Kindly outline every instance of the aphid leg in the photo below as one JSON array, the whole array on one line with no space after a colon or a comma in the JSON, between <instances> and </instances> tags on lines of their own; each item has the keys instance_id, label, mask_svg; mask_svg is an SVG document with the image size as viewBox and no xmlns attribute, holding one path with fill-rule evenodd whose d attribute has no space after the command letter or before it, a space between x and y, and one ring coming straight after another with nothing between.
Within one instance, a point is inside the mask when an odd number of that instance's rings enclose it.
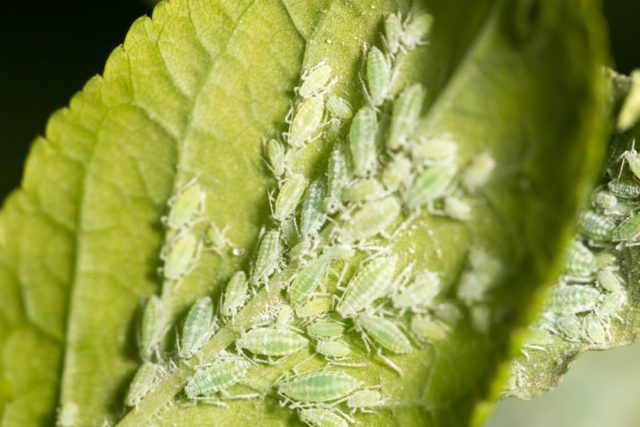
<instances>
[{"instance_id":1,"label":"aphid leg","mask_svg":"<svg viewBox=\"0 0 640 427\"><path fill-rule=\"evenodd\" d=\"M348 362L344 362L337 360L333 359L329 359L327 365L334 366L344 367L355 368L360 368L365 367L368 365L366 363Z\"/></svg>"},{"instance_id":2,"label":"aphid leg","mask_svg":"<svg viewBox=\"0 0 640 427\"><path fill-rule=\"evenodd\" d=\"M402 378L403 374L403 373L401 369L393 362L388 358L382 354L382 350L383 349L379 348L377 350L377 354L380 359L391 368L397 372Z\"/></svg>"}]
</instances>

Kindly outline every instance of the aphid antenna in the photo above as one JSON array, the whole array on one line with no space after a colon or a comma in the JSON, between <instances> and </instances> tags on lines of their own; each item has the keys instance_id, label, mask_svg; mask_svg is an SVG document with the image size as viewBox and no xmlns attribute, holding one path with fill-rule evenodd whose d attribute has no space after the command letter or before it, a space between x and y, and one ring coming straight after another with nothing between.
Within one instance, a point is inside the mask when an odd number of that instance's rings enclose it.
<instances>
[{"instance_id":1,"label":"aphid antenna","mask_svg":"<svg viewBox=\"0 0 640 427\"><path fill-rule=\"evenodd\" d=\"M360 368L365 367L368 365L366 363L348 362L344 362L340 360L327 358L328 362L328 365L333 366L343 367L350 368Z\"/></svg>"}]
</instances>

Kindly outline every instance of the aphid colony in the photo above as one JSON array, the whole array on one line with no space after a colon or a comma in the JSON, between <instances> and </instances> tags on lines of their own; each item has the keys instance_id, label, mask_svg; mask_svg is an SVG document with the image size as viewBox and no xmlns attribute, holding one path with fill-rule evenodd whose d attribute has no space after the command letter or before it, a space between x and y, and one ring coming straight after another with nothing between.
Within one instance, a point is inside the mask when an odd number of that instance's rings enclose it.
<instances>
[{"instance_id":1,"label":"aphid colony","mask_svg":"<svg viewBox=\"0 0 640 427\"><path fill-rule=\"evenodd\" d=\"M197 369L184 388L183 400L223 405L226 398L257 398L265 393L232 394L230 389L241 384L256 364L280 365L286 358L312 353L272 385L282 404L299 411L299 420L311 426L345 426L354 421L353 413L374 411L388 400L374 383L367 385L357 378L358 369L368 364L352 360L352 341L345 339L345 330L357 330L362 338L362 348L402 376L402 370L393 359L444 339L461 314L458 305L443 299L444 282L437 272L415 271L412 265L402 267L400 259L388 250L393 246L392 236L423 210L462 221L472 219L472 195L490 179L495 163L489 154L483 154L467 165L458 164L456 143L448 135L428 136L416 134L427 91L419 84L409 85L393 94L400 57L423 42L431 27L432 15L418 14L404 18L398 14L386 16L382 48L365 46L364 87L366 103L354 113L349 102L331 93L335 81L330 64L324 60L304 71L295 102L287 117L289 131L264 143L269 169L277 181L277 191L272 195L272 217L259 236L249 271L234 272L223 290L218 307L208 295L196 301L187 314L177 338L175 358ZM165 279L177 283L196 265L202 242L192 230L203 211L204 193L195 180L169 202L171 210L166 222L176 235L163 250ZM269 287L272 276L286 266L295 268L280 303L267 308L252 327L242 332L232 347L210 364L200 363L199 352L220 325L231 323L253 294ZM135 407L167 374L173 361L163 364L162 346L165 334L164 308L159 297L149 298L142 318L140 345L144 363L134 378L126 403ZM294 158L312 141L321 137L333 144L325 173L311 180L295 170ZM464 293L480 298L492 279L476 274ZM221 251L229 244L217 227L206 235L214 250ZM303 369L312 359L326 364L323 368ZM355 272L346 279L349 266L356 266Z\"/></svg>"}]
</instances>

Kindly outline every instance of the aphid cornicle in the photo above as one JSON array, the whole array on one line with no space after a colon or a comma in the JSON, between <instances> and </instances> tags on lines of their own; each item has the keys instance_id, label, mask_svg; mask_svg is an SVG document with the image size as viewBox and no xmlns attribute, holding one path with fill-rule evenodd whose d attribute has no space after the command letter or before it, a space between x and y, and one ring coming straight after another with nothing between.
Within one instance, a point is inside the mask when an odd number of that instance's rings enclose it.
<instances>
[{"instance_id":1,"label":"aphid cornicle","mask_svg":"<svg viewBox=\"0 0 640 427\"><path fill-rule=\"evenodd\" d=\"M330 259L325 257L321 257L307 264L299 270L288 289L289 300L292 304L296 305L303 302L313 294L325 276L329 266Z\"/></svg>"},{"instance_id":2,"label":"aphid cornicle","mask_svg":"<svg viewBox=\"0 0 640 427\"><path fill-rule=\"evenodd\" d=\"M139 344L141 356L143 360L150 360L153 354L158 355L159 346L165 333L166 323L166 314L164 305L162 301L159 297L154 295L150 297L145 306L142 314L141 325L139 332Z\"/></svg>"},{"instance_id":3,"label":"aphid cornicle","mask_svg":"<svg viewBox=\"0 0 640 427\"><path fill-rule=\"evenodd\" d=\"M286 169L286 151L284 145L275 139L270 139L266 144L266 151L269 163L270 168L276 178L281 177L284 173Z\"/></svg>"},{"instance_id":4,"label":"aphid cornicle","mask_svg":"<svg viewBox=\"0 0 640 427\"><path fill-rule=\"evenodd\" d=\"M390 287L395 273L397 261L397 256L381 256L360 267L349 283L345 292L336 309L337 312L343 317L351 317L355 315L371 305L377 299L383 296Z\"/></svg>"},{"instance_id":5,"label":"aphid cornicle","mask_svg":"<svg viewBox=\"0 0 640 427\"><path fill-rule=\"evenodd\" d=\"M331 410L319 407L303 408L299 414L300 421L312 427L348 427L349 425L346 420Z\"/></svg>"},{"instance_id":6,"label":"aphid cornicle","mask_svg":"<svg viewBox=\"0 0 640 427\"><path fill-rule=\"evenodd\" d=\"M612 235L612 240L615 242L623 242L627 243L632 242L636 242L640 236L640 212L628 218L621 223L613 230Z\"/></svg>"},{"instance_id":7,"label":"aphid cornicle","mask_svg":"<svg viewBox=\"0 0 640 427\"><path fill-rule=\"evenodd\" d=\"M144 362L140 367L134 376L130 384L125 400L125 405L132 407L136 407L145 396L153 390L165 372L161 365L148 362Z\"/></svg>"},{"instance_id":8,"label":"aphid cornicle","mask_svg":"<svg viewBox=\"0 0 640 427\"><path fill-rule=\"evenodd\" d=\"M279 231L275 230L270 230L263 235L259 243L253 267L252 283L257 284L266 280L274 272L278 265L281 255L282 249Z\"/></svg>"},{"instance_id":9,"label":"aphid cornicle","mask_svg":"<svg viewBox=\"0 0 640 427\"><path fill-rule=\"evenodd\" d=\"M330 87L331 74L332 70L331 67L325 59L306 71L302 76L302 83L297 92L302 98L308 98L320 92L326 92Z\"/></svg>"},{"instance_id":10,"label":"aphid cornicle","mask_svg":"<svg viewBox=\"0 0 640 427\"><path fill-rule=\"evenodd\" d=\"M302 204L300 216L300 233L303 238L317 234L324 223L326 219L324 204L327 192L326 183L321 179L316 179L309 186Z\"/></svg>"},{"instance_id":11,"label":"aphid cornicle","mask_svg":"<svg viewBox=\"0 0 640 427\"><path fill-rule=\"evenodd\" d=\"M309 340L295 331L279 328L256 328L243 333L236 341L236 347L240 350L249 350L255 355L280 357L292 355L296 353L308 345Z\"/></svg>"},{"instance_id":12,"label":"aphid cornicle","mask_svg":"<svg viewBox=\"0 0 640 427\"><path fill-rule=\"evenodd\" d=\"M300 202L307 186L307 180L302 174L289 174L286 178L276 198L273 216L277 221L282 221L292 215Z\"/></svg>"},{"instance_id":13,"label":"aphid cornicle","mask_svg":"<svg viewBox=\"0 0 640 427\"><path fill-rule=\"evenodd\" d=\"M327 102L327 108L331 115L341 120L348 120L352 118L353 112L350 104L344 99L340 97L334 96L330 96Z\"/></svg>"},{"instance_id":14,"label":"aphid cornicle","mask_svg":"<svg viewBox=\"0 0 640 427\"><path fill-rule=\"evenodd\" d=\"M366 106L361 108L356 114L352 122L349 133L349 143L355 176L364 177L375 170L377 165L376 136L378 125L375 111L370 107Z\"/></svg>"},{"instance_id":15,"label":"aphid cornicle","mask_svg":"<svg viewBox=\"0 0 640 427\"><path fill-rule=\"evenodd\" d=\"M581 214L578 221L578 228L585 236L594 241L603 242L611 241L613 232L616 227L615 221L606 215L602 215L592 210L588 210Z\"/></svg>"},{"instance_id":16,"label":"aphid cornicle","mask_svg":"<svg viewBox=\"0 0 640 427\"><path fill-rule=\"evenodd\" d=\"M571 245L565 259L565 268L566 274L574 280L587 280L597 269L596 258L592 251L580 241L574 240Z\"/></svg>"},{"instance_id":17,"label":"aphid cornicle","mask_svg":"<svg viewBox=\"0 0 640 427\"><path fill-rule=\"evenodd\" d=\"M394 103L388 140L387 144L389 148L394 149L404 146L417 127L420 115L426 94L426 91L421 84L415 84L408 87L402 91Z\"/></svg>"},{"instance_id":18,"label":"aphid cornicle","mask_svg":"<svg viewBox=\"0 0 640 427\"><path fill-rule=\"evenodd\" d=\"M171 228L175 230L181 230L187 227L199 216L203 213L206 194L195 179L191 180L188 184L169 200L168 204L170 208L168 216L166 218L166 224Z\"/></svg>"},{"instance_id":19,"label":"aphid cornicle","mask_svg":"<svg viewBox=\"0 0 640 427\"><path fill-rule=\"evenodd\" d=\"M631 199L636 198L640 196L640 183L635 182L630 180L613 180L607 184L610 191L615 195L619 197L627 199Z\"/></svg>"},{"instance_id":20,"label":"aphid cornicle","mask_svg":"<svg viewBox=\"0 0 640 427\"><path fill-rule=\"evenodd\" d=\"M351 219L345 226L344 230L346 235L356 241L366 239L374 236L382 232L392 224L394 223L401 213L401 206L399 200L394 196L389 196L382 199L369 201L362 205L355 213Z\"/></svg>"},{"instance_id":21,"label":"aphid cornicle","mask_svg":"<svg viewBox=\"0 0 640 427\"><path fill-rule=\"evenodd\" d=\"M199 299L192 306L188 313L183 326L180 340L179 353L180 358L184 359L189 358L195 354L206 342L215 331L215 323L213 313L213 303L211 297L207 296Z\"/></svg>"},{"instance_id":22,"label":"aphid cornicle","mask_svg":"<svg viewBox=\"0 0 640 427\"><path fill-rule=\"evenodd\" d=\"M412 187L405 193L405 200L409 209L414 210L431 203L436 199L440 198L446 195L449 190L458 171L456 164L452 162L441 162L429 167L419 175L413 183Z\"/></svg>"},{"instance_id":23,"label":"aphid cornicle","mask_svg":"<svg viewBox=\"0 0 640 427\"><path fill-rule=\"evenodd\" d=\"M473 159L471 163L466 167L462 179L462 184L467 191L474 192L479 188L485 185L490 179L496 165L495 159L487 153L482 153Z\"/></svg>"},{"instance_id":24,"label":"aphid cornicle","mask_svg":"<svg viewBox=\"0 0 640 427\"><path fill-rule=\"evenodd\" d=\"M386 401L381 392L377 390L369 388L358 391L349 396L346 402L347 406L353 411L359 411L365 413L369 413L373 412L373 409L384 405Z\"/></svg>"},{"instance_id":25,"label":"aphid cornicle","mask_svg":"<svg viewBox=\"0 0 640 427\"><path fill-rule=\"evenodd\" d=\"M319 320L307 326L307 334L313 338L318 339L331 339L341 337L344 333L344 325L339 322L331 320Z\"/></svg>"},{"instance_id":26,"label":"aphid cornicle","mask_svg":"<svg viewBox=\"0 0 640 427\"><path fill-rule=\"evenodd\" d=\"M295 113L292 120L287 140L292 147L300 147L313 138L322 124L322 120L324 113L324 102L322 94L317 94L305 100L299 107Z\"/></svg>"},{"instance_id":27,"label":"aphid cornicle","mask_svg":"<svg viewBox=\"0 0 640 427\"><path fill-rule=\"evenodd\" d=\"M225 288L223 300L221 307L221 312L223 316L234 316L245 303L248 297L247 281L246 274L242 271L236 271L233 275Z\"/></svg>"},{"instance_id":28,"label":"aphid cornicle","mask_svg":"<svg viewBox=\"0 0 640 427\"><path fill-rule=\"evenodd\" d=\"M375 179L371 178L366 178L364 179L359 179L351 183L343 189L342 198L345 202L357 203L373 199L384 195L384 189L381 183Z\"/></svg>"},{"instance_id":29,"label":"aphid cornicle","mask_svg":"<svg viewBox=\"0 0 640 427\"><path fill-rule=\"evenodd\" d=\"M374 46L369 51L367 55L366 66L366 78L369 98L373 107L377 107L383 103L387 95L391 81L391 63L381 50Z\"/></svg>"},{"instance_id":30,"label":"aphid cornicle","mask_svg":"<svg viewBox=\"0 0 640 427\"><path fill-rule=\"evenodd\" d=\"M201 242L194 234L187 230L176 236L165 245L161 254L164 261L164 265L162 271L165 278L169 280L180 280L194 268L200 255L201 249Z\"/></svg>"},{"instance_id":31,"label":"aphid cornicle","mask_svg":"<svg viewBox=\"0 0 640 427\"><path fill-rule=\"evenodd\" d=\"M379 316L365 314L358 316L356 322L359 327L378 344L385 349L398 354L405 354L414 351L410 341L397 324L390 320Z\"/></svg>"},{"instance_id":32,"label":"aphid cornicle","mask_svg":"<svg viewBox=\"0 0 640 427\"><path fill-rule=\"evenodd\" d=\"M555 289L549 300L550 310L559 314L575 314L594 310L601 300L603 295L596 289L590 286L584 285L569 285Z\"/></svg>"},{"instance_id":33,"label":"aphid cornicle","mask_svg":"<svg viewBox=\"0 0 640 427\"><path fill-rule=\"evenodd\" d=\"M278 393L283 396L294 401L315 403L322 402L328 402L339 399L347 396L362 385L362 382L357 380L349 375L340 371L324 370L320 370L295 376L293 378L284 380L278 383Z\"/></svg>"},{"instance_id":34,"label":"aphid cornicle","mask_svg":"<svg viewBox=\"0 0 640 427\"><path fill-rule=\"evenodd\" d=\"M325 202L325 208L328 213L334 213L342 206L341 197L342 191L349 179L349 172L347 162L340 143L335 143L328 161L327 172L327 194Z\"/></svg>"},{"instance_id":35,"label":"aphid cornicle","mask_svg":"<svg viewBox=\"0 0 640 427\"><path fill-rule=\"evenodd\" d=\"M215 393L224 391L244 378L250 366L248 361L240 357L234 356L220 358L211 365L198 369L195 374L189 381L184 389L187 399L196 400L208 397Z\"/></svg>"},{"instance_id":36,"label":"aphid cornicle","mask_svg":"<svg viewBox=\"0 0 640 427\"><path fill-rule=\"evenodd\" d=\"M442 282L438 274L426 271L417 276L411 283L398 291L391 299L395 308L402 310L410 309L416 311L423 307L427 307L431 305L433 301L442 289Z\"/></svg>"}]
</instances>

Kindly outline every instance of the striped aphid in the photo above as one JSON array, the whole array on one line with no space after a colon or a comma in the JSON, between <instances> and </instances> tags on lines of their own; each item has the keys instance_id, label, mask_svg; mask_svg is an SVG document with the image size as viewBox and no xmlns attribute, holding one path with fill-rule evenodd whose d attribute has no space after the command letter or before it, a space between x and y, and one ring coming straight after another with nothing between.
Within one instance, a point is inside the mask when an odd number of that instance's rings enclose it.
<instances>
[{"instance_id":1,"label":"striped aphid","mask_svg":"<svg viewBox=\"0 0 640 427\"><path fill-rule=\"evenodd\" d=\"M615 227L616 229L616 222L608 216L600 214L592 210L587 210L580 215L578 222L578 228L580 232L596 244L601 242L603 243L611 241Z\"/></svg>"},{"instance_id":2,"label":"striped aphid","mask_svg":"<svg viewBox=\"0 0 640 427\"><path fill-rule=\"evenodd\" d=\"M612 241L627 246L633 246L637 245L640 238L640 212L627 218L614 229L612 233Z\"/></svg>"},{"instance_id":3,"label":"striped aphid","mask_svg":"<svg viewBox=\"0 0 640 427\"><path fill-rule=\"evenodd\" d=\"M329 409L321 407L308 407L300 410L299 417L300 421L311 427L348 427L349 425L348 421L333 411Z\"/></svg>"},{"instance_id":4,"label":"striped aphid","mask_svg":"<svg viewBox=\"0 0 640 427\"><path fill-rule=\"evenodd\" d=\"M280 234L278 230L269 230L263 234L259 242L253 268L251 280L252 284L256 285L262 283L267 283L269 277L278 267L282 253L282 245L280 239Z\"/></svg>"},{"instance_id":5,"label":"striped aphid","mask_svg":"<svg viewBox=\"0 0 640 427\"><path fill-rule=\"evenodd\" d=\"M342 205L341 197L343 189L349 180L349 169L346 158L343 152L341 143L337 142L334 145L328 161L327 172L327 195L325 201L325 208L327 212L331 214L336 212Z\"/></svg>"},{"instance_id":6,"label":"striped aphid","mask_svg":"<svg viewBox=\"0 0 640 427\"><path fill-rule=\"evenodd\" d=\"M595 288L587 285L567 285L555 289L550 298L549 305L551 311L562 315L582 313L594 310L602 299L602 293Z\"/></svg>"},{"instance_id":7,"label":"striped aphid","mask_svg":"<svg viewBox=\"0 0 640 427\"><path fill-rule=\"evenodd\" d=\"M243 333L236 341L236 347L238 351L248 350L256 356L266 356L266 359L254 357L253 360L270 364L277 364L283 358L297 353L306 347L309 343L308 339L295 331L282 328L258 327Z\"/></svg>"},{"instance_id":8,"label":"striped aphid","mask_svg":"<svg viewBox=\"0 0 640 427\"><path fill-rule=\"evenodd\" d=\"M332 306L332 298L328 297L318 297L311 299L307 302L299 306L295 309L296 316L302 319L311 319L319 317L325 314L331 310Z\"/></svg>"},{"instance_id":9,"label":"striped aphid","mask_svg":"<svg viewBox=\"0 0 640 427\"><path fill-rule=\"evenodd\" d=\"M194 401L201 401L208 404L226 406L222 399L226 397L236 399L246 399L258 397L258 394L233 395L228 394L227 389L243 380L249 370L250 362L238 356L226 354L219 358L210 365L198 368L194 376L190 378L184 389L187 399Z\"/></svg>"},{"instance_id":10,"label":"striped aphid","mask_svg":"<svg viewBox=\"0 0 640 427\"><path fill-rule=\"evenodd\" d=\"M169 241L163 247L161 253L161 257L165 263L161 270L166 279L174 281L178 281L191 272L196 265L201 253L202 243L191 231L185 230Z\"/></svg>"},{"instance_id":11,"label":"striped aphid","mask_svg":"<svg viewBox=\"0 0 640 427\"><path fill-rule=\"evenodd\" d=\"M385 17L384 26L384 44L387 51L390 55L395 55L401 50L401 40L403 29L402 16L399 14L390 14Z\"/></svg>"},{"instance_id":12,"label":"striped aphid","mask_svg":"<svg viewBox=\"0 0 640 427\"><path fill-rule=\"evenodd\" d=\"M198 183L197 178L193 178L175 195L169 199L168 203L169 209L170 207L168 216L163 218L168 227L175 230L182 230L188 228L203 214L206 196L205 192Z\"/></svg>"},{"instance_id":13,"label":"striped aphid","mask_svg":"<svg viewBox=\"0 0 640 427\"><path fill-rule=\"evenodd\" d=\"M276 220L281 221L286 219L294 213L301 200L307 186L307 180L302 174L289 174L285 179L283 184L276 198L273 216Z\"/></svg>"},{"instance_id":14,"label":"striped aphid","mask_svg":"<svg viewBox=\"0 0 640 427\"><path fill-rule=\"evenodd\" d=\"M395 222L400 217L401 211L401 207L399 199L394 196L388 196L382 199L369 201L365 203L357 209L353 215L345 225L341 238L347 240L362 241L379 234L383 234L387 228Z\"/></svg>"},{"instance_id":15,"label":"striped aphid","mask_svg":"<svg viewBox=\"0 0 640 427\"><path fill-rule=\"evenodd\" d=\"M315 322L308 325L306 330L308 335L315 339L322 340L326 340L335 339L343 336L344 332L344 325L341 323L333 320L323 319Z\"/></svg>"},{"instance_id":16,"label":"striped aphid","mask_svg":"<svg viewBox=\"0 0 640 427\"><path fill-rule=\"evenodd\" d=\"M628 200L624 199L620 199L607 190L597 190L594 194L592 198L593 205L600 210L607 216L610 216L615 218L628 217L633 213L634 205Z\"/></svg>"},{"instance_id":17,"label":"striped aphid","mask_svg":"<svg viewBox=\"0 0 640 427\"><path fill-rule=\"evenodd\" d=\"M393 105L389 135L387 142L388 148L395 149L405 146L417 127L420 115L426 94L426 91L421 84L415 84L404 89L395 101Z\"/></svg>"},{"instance_id":18,"label":"striped aphid","mask_svg":"<svg viewBox=\"0 0 640 427\"><path fill-rule=\"evenodd\" d=\"M375 111L370 106L363 106L356 114L352 121L349 133L349 146L350 148L354 174L359 177L364 177L375 171L377 164L376 135L378 130L378 124Z\"/></svg>"},{"instance_id":19,"label":"striped aphid","mask_svg":"<svg viewBox=\"0 0 640 427\"><path fill-rule=\"evenodd\" d=\"M285 172L287 168L287 157L286 150L283 144L275 139L270 139L265 145L265 149L267 156L269 167L271 171L276 178L280 178Z\"/></svg>"},{"instance_id":20,"label":"striped aphid","mask_svg":"<svg viewBox=\"0 0 640 427\"><path fill-rule=\"evenodd\" d=\"M611 181L607 184L608 188L615 196L626 199L637 199L640 195L640 183L630 180L620 180L616 179L616 180Z\"/></svg>"},{"instance_id":21,"label":"striped aphid","mask_svg":"<svg viewBox=\"0 0 640 427\"><path fill-rule=\"evenodd\" d=\"M300 233L303 239L316 235L326 220L326 216L324 203L327 193L327 187L324 179L315 179L309 186L302 204L300 215Z\"/></svg>"},{"instance_id":22,"label":"striped aphid","mask_svg":"<svg viewBox=\"0 0 640 427\"><path fill-rule=\"evenodd\" d=\"M213 313L213 304L212 300L208 295L197 300L190 309L184 322L178 348L178 354L181 359L187 359L193 356L209 339L215 331L217 322Z\"/></svg>"},{"instance_id":23,"label":"striped aphid","mask_svg":"<svg viewBox=\"0 0 640 427\"><path fill-rule=\"evenodd\" d=\"M321 127L325 109L324 98L323 94L317 94L303 101L293 115L290 125L289 132L285 134L289 144L294 147L300 147L318 135L318 132Z\"/></svg>"},{"instance_id":24,"label":"striped aphid","mask_svg":"<svg viewBox=\"0 0 640 427\"><path fill-rule=\"evenodd\" d=\"M436 211L433 205L434 201L443 197L450 193L454 183L454 180L458 172L458 168L455 162L451 161L443 161L426 168L423 172L419 174L409 189L405 194L405 201L409 209L416 210L426 205L431 213L442 213Z\"/></svg>"},{"instance_id":25,"label":"striped aphid","mask_svg":"<svg viewBox=\"0 0 640 427\"><path fill-rule=\"evenodd\" d=\"M365 69L367 88L366 95L372 107L378 107L385 101L392 81L392 69L391 60L381 50L374 46L367 52L366 65L366 71Z\"/></svg>"},{"instance_id":26,"label":"striped aphid","mask_svg":"<svg viewBox=\"0 0 640 427\"><path fill-rule=\"evenodd\" d=\"M580 319L574 315L566 315L556 318L555 320L552 331L556 334L561 336L564 340L571 342L580 342L583 337L583 328Z\"/></svg>"},{"instance_id":27,"label":"striped aphid","mask_svg":"<svg viewBox=\"0 0 640 427\"><path fill-rule=\"evenodd\" d=\"M137 407L143 398L155 388L166 374L166 370L162 365L149 362L144 362L137 371L130 384L125 400L125 405L132 407Z\"/></svg>"},{"instance_id":28,"label":"striped aphid","mask_svg":"<svg viewBox=\"0 0 640 427\"><path fill-rule=\"evenodd\" d=\"M571 245L565 259L565 273L569 280L576 282L590 282L597 269L596 257L588 247L578 240L574 240Z\"/></svg>"},{"instance_id":29,"label":"striped aphid","mask_svg":"<svg viewBox=\"0 0 640 427\"><path fill-rule=\"evenodd\" d=\"M583 335L589 343L597 345L605 344L608 340L609 336L609 322L592 313L591 313L582 318Z\"/></svg>"},{"instance_id":30,"label":"striped aphid","mask_svg":"<svg viewBox=\"0 0 640 427\"><path fill-rule=\"evenodd\" d=\"M328 403L333 401L337 401L344 398L362 386L362 382L343 372L326 369L300 374L290 378L285 378L277 383L278 394L288 402L295 408L307 403Z\"/></svg>"},{"instance_id":31,"label":"striped aphid","mask_svg":"<svg viewBox=\"0 0 640 427\"><path fill-rule=\"evenodd\" d=\"M305 71L301 78L302 82L296 93L303 98L309 98L319 93L327 93L333 84L331 77L332 70L326 59L319 62L319 63Z\"/></svg>"},{"instance_id":32,"label":"striped aphid","mask_svg":"<svg viewBox=\"0 0 640 427\"><path fill-rule=\"evenodd\" d=\"M162 301L159 297L154 295L149 298L146 303L143 310L142 315L138 338L141 358L146 361L150 361L154 355L158 359L160 359L159 347L166 331L166 312L165 307Z\"/></svg>"},{"instance_id":33,"label":"striped aphid","mask_svg":"<svg viewBox=\"0 0 640 427\"><path fill-rule=\"evenodd\" d=\"M398 354L405 354L415 351L408 337L397 324L393 321L380 316L367 314L361 314L355 320L355 325L357 330L361 333L363 341L368 352L370 352L370 347L374 347L378 355L382 361L402 376L402 371L399 366L382 354L383 349Z\"/></svg>"},{"instance_id":34,"label":"striped aphid","mask_svg":"<svg viewBox=\"0 0 640 427\"><path fill-rule=\"evenodd\" d=\"M610 267L606 267L597 272L597 284L602 288L607 291L602 300L595 310L596 315L601 318L606 318L612 316L617 316L617 312L627 303L627 293L624 285L624 281L616 272L614 268Z\"/></svg>"},{"instance_id":35,"label":"striped aphid","mask_svg":"<svg viewBox=\"0 0 640 427\"><path fill-rule=\"evenodd\" d=\"M224 316L234 316L244 305L248 297L248 285L246 275L244 271L236 271L233 275L225 287L221 308L221 314Z\"/></svg>"},{"instance_id":36,"label":"striped aphid","mask_svg":"<svg viewBox=\"0 0 640 427\"><path fill-rule=\"evenodd\" d=\"M354 393L347 399L346 404L352 413L359 411L363 413L373 413L375 409L385 405L387 401L380 390L372 388L368 388L361 390Z\"/></svg>"},{"instance_id":37,"label":"striped aphid","mask_svg":"<svg viewBox=\"0 0 640 427\"><path fill-rule=\"evenodd\" d=\"M304 265L299 271L288 289L288 294L289 300L292 304L297 305L303 302L312 296L326 275L330 264L330 258L322 256Z\"/></svg>"},{"instance_id":38,"label":"striped aphid","mask_svg":"<svg viewBox=\"0 0 640 427\"><path fill-rule=\"evenodd\" d=\"M393 191L410 186L413 176L413 164L404 154L396 154L392 156L390 163L389 161L382 172L382 182L389 191Z\"/></svg>"},{"instance_id":39,"label":"striped aphid","mask_svg":"<svg viewBox=\"0 0 640 427\"><path fill-rule=\"evenodd\" d=\"M350 347L344 342L340 340L318 340L315 350L319 354L323 356L330 361L339 361L343 360L347 358L351 352Z\"/></svg>"}]
</instances>

